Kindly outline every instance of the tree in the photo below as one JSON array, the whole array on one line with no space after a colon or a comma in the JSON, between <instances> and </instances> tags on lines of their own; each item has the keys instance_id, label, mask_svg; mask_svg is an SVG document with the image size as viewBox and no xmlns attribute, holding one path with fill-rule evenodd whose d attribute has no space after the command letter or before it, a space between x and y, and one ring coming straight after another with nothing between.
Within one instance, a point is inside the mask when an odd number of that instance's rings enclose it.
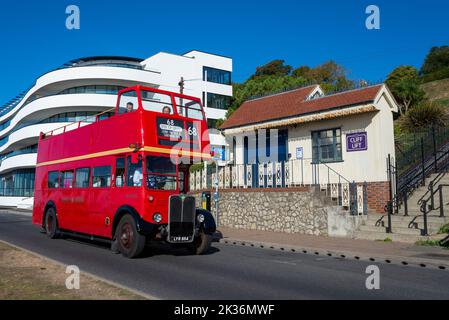
<instances>
[{"instance_id":1,"label":"tree","mask_svg":"<svg viewBox=\"0 0 449 320\"><path fill-rule=\"evenodd\" d=\"M423 76L440 71L440 70L449 68L449 46L443 46L439 47L433 47L430 51L426 57L423 65L421 68L420 72Z\"/></svg>"},{"instance_id":2,"label":"tree","mask_svg":"<svg viewBox=\"0 0 449 320\"><path fill-rule=\"evenodd\" d=\"M411 107L424 101L425 99L425 92L421 89L419 79L409 78L405 77L397 83L391 88L394 95L396 99L399 104L399 110L401 115L405 114Z\"/></svg>"},{"instance_id":3,"label":"tree","mask_svg":"<svg viewBox=\"0 0 449 320\"><path fill-rule=\"evenodd\" d=\"M300 78L298 77L306 78L308 75L311 69L309 66L301 66L292 71L292 76L295 77Z\"/></svg>"},{"instance_id":4,"label":"tree","mask_svg":"<svg viewBox=\"0 0 449 320\"><path fill-rule=\"evenodd\" d=\"M414 79L418 80L419 76L417 68L416 68L412 66L404 65L396 68L389 74L387 78L386 83L390 88L391 90L402 80L406 78L409 79Z\"/></svg>"},{"instance_id":5,"label":"tree","mask_svg":"<svg viewBox=\"0 0 449 320\"><path fill-rule=\"evenodd\" d=\"M406 65L395 68L388 76L386 82L396 100L400 104L399 109L401 115L405 113L410 108L414 105L422 101L425 96L425 92L421 89L418 71L415 67Z\"/></svg>"},{"instance_id":6,"label":"tree","mask_svg":"<svg viewBox=\"0 0 449 320\"><path fill-rule=\"evenodd\" d=\"M285 65L285 61L283 60L274 60L262 66L256 68L256 73L250 78L253 79L263 76L286 76L290 74L293 68L289 65Z\"/></svg>"},{"instance_id":7,"label":"tree","mask_svg":"<svg viewBox=\"0 0 449 320\"><path fill-rule=\"evenodd\" d=\"M306 66L302 66L296 69L291 74L296 77L301 77L305 79L310 83L314 83L322 85L323 90L327 92L335 91L339 91L352 88L354 87L354 82L347 79L346 74L346 69L338 64L331 60L325 63L314 68L310 68Z\"/></svg>"}]
</instances>

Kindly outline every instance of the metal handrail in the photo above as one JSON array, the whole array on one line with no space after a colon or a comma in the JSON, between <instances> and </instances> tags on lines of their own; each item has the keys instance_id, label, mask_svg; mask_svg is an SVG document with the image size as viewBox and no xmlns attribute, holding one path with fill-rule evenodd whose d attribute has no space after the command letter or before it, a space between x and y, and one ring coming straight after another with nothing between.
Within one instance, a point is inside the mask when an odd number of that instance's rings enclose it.
<instances>
[{"instance_id":1,"label":"metal handrail","mask_svg":"<svg viewBox=\"0 0 449 320\"><path fill-rule=\"evenodd\" d=\"M427 199L422 201L420 208L420 210L423 214L423 218L424 226L422 233L424 233L421 235L427 236L428 234L428 225L427 216L430 211L430 210L434 210L434 207L432 207L434 203L434 197L437 192L439 195L439 209L440 213L439 217L443 218L444 216L444 206L443 193L442 191L444 187L449 187L449 184L440 184L436 190L432 190L431 193ZM427 203L431 200L431 207L430 205L429 207Z\"/></svg>"},{"instance_id":2,"label":"metal handrail","mask_svg":"<svg viewBox=\"0 0 449 320\"><path fill-rule=\"evenodd\" d=\"M403 203L405 207L405 216L407 216L407 199L414 190L420 186L425 184L425 178L428 174L434 170L444 170L446 171L449 166L449 149L445 151L438 150L435 155L427 157L425 161L420 165L423 167L416 166L413 171L409 172L406 176L408 178L401 177L402 181L401 185L398 181L398 190L396 194L393 198L393 201L398 209ZM430 189L434 184L438 177L438 175L430 184ZM421 204L424 198L420 198L417 204ZM444 145L443 148L447 146L448 145ZM423 197L424 197L428 194L426 193ZM413 173L415 175L410 175Z\"/></svg>"},{"instance_id":3,"label":"metal handrail","mask_svg":"<svg viewBox=\"0 0 449 320\"><path fill-rule=\"evenodd\" d=\"M92 118L96 119L95 120L94 122L98 122L100 116L102 115L116 110L116 107L105 110L99 114L88 116L82 120L73 122L69 124L65 125L61 127L56 128L45 133L43 133L44 138L45 137L51 133L51 136L53 136L53 132L59 130L63 129L64 134L65 133L67 128L67 127L71 126L75 124L78 124L78 128L80 127L81 123L90 123L84 120L86 120Z\"/></svg>"},{"instance_id":4,"label":"metal handrail","mask_svg":"<svg viewBox=\"0 0 449 320\"><path fill-rule=\"evenodd\" d=\"M318 164L323 164L326 168L327 166L328 170L332 171L334 173L340 178L347 182L347 183L351 183L351 182L339 173L333 169L328 165L327 164L322 162L318 162Z\"/></svg>"}]
</instances>

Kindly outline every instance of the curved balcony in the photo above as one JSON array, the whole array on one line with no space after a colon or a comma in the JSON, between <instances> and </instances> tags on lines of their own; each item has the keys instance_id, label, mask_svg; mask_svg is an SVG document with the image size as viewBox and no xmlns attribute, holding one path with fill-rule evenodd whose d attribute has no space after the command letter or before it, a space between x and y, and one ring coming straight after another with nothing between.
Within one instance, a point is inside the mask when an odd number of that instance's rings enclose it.
<instances>
[{"instance_id":1,"label":"curved balcony","mask_svg":"<svg viewBox=\"0 0 449 320\"><path fill-rule=\"evenodd\" d=\"M37 153L30 153L28 154L21 154L13 156L12 156L1 161L0 166L0 174L4 174L11 171L15 170L20 169L34 168L36 166L37 158Z\"/></svg>"},{"instance_id":2,"label":"curved balcony","mask_svg":"<svg viewBox=\"0 0 449 320\"><path fill-rule=\"evenodd\" d=\"M35 100L19 111L11 121L10 125L0 132L0 138L13 132L18 124L20 127L20 122L24 119L38 113L48 114L48 116L58 113L53 110L57 109L64 110L60 112L92 111L103 111L109 108L115 108L117 99L116 95L88 94L68 94L66 95L58 95L45 97Z\"/></svg>"},{"instance_id":3,"label":"curved balcony","mask_svg":"<svg viewBox=\"0 0 449 320\"><path fill-rule=\"evenodd\" d=\"M60 82L72 81L77 80L84 81L101 79L108 80L116 80L121 82L125 81L145 84L150 86L154 86L161 82L161 75L159 72L122 67L100 66L80 66L52 71L44 75L37 79L36 83L24 96L20 98L20 102L15 105L4 114L0 116L0 123L5 121L13 116L26 105L25 102L34 94L44 87Z\"/></svg>"},{"instance_id":4,"label":"curved balcony","mask_svg":"<svg viewBox=\"0 0 449 320\"><path fill-rule=\"evenodd\" d=\"M15 132L10 135L8 141L4 145L0 147L0 153L4 153L15 149L14 147L19 143L23 143L32 144L37 142L41 132L48 132L62 127L63 126L72 124L71 123L51 123L32 125L21 129Z\"/></svg>"}]
</instances>

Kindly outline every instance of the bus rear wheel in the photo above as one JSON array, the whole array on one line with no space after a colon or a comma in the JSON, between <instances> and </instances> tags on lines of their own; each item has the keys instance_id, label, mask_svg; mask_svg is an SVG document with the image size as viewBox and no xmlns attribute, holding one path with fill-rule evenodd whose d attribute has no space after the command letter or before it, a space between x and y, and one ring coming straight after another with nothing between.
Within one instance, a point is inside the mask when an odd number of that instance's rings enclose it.
<instances>
[{"instance_id":1,"label":"bus rear wheel","mask_svg":"<svg viewBox=\"0 0 449 320\"><path fill-rule=\"evenodd\" d=\"M44 224L44 227L47 237L51 239L55 239L58 238L59 234L57 218L55 209L51 207L46 212Z\"/></svg>"},{"instance_id":2,"label":"bus rear wheel","mask_svg":"<svg viewBox=\"0 0 449 320\"><path fill-rule=\"evenodd\" d=\"M195 238L193 243L191 245L190 249L192 254L199 255L201 255L207 253L210 249L213 238L212 235L210 235L203 232L205 231L200 231L199 235Z\"/></svg>"},{"instance_id":3,"label":"bus rear wheel","mask_svg":"<svg viewBox=\"0 0 449 320\"><path fill-rule=\"evenodd\" d=\"M138 257L144 249L146 240L146 237L142 235L138 232L136 223L134 219L131 215L127 214L121 219L116 231L116 237L118 248L122 255L130 259Z\"/></svg>"}]
</instances>

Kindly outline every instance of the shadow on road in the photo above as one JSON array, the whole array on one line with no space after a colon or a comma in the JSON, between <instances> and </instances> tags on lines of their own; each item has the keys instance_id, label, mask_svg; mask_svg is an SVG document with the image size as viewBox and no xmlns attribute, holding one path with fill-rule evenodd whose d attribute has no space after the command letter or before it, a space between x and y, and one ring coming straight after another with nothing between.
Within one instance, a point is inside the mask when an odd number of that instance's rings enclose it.
<instances>
[{"instance_id":1,"label":"shadow on road","mask_svg":"<svg viewBox=\"0 0 449 320\"><path fill-rule=\"evenodd\" d=\"M182 256L194 256L187 247L181 247L168 244L160 243L151 243L147 244L142 254L136 259L140 259L149 258L155 256L163 255ZM84 245L110 251L110 244L104 242L79 238L74 236L65 235L59 240L72 242L76 243L80 245ZM212 246L208 252L203 255L209 255L214 254L220 251L219 249Z\"/></svg>"}]
</instances>

